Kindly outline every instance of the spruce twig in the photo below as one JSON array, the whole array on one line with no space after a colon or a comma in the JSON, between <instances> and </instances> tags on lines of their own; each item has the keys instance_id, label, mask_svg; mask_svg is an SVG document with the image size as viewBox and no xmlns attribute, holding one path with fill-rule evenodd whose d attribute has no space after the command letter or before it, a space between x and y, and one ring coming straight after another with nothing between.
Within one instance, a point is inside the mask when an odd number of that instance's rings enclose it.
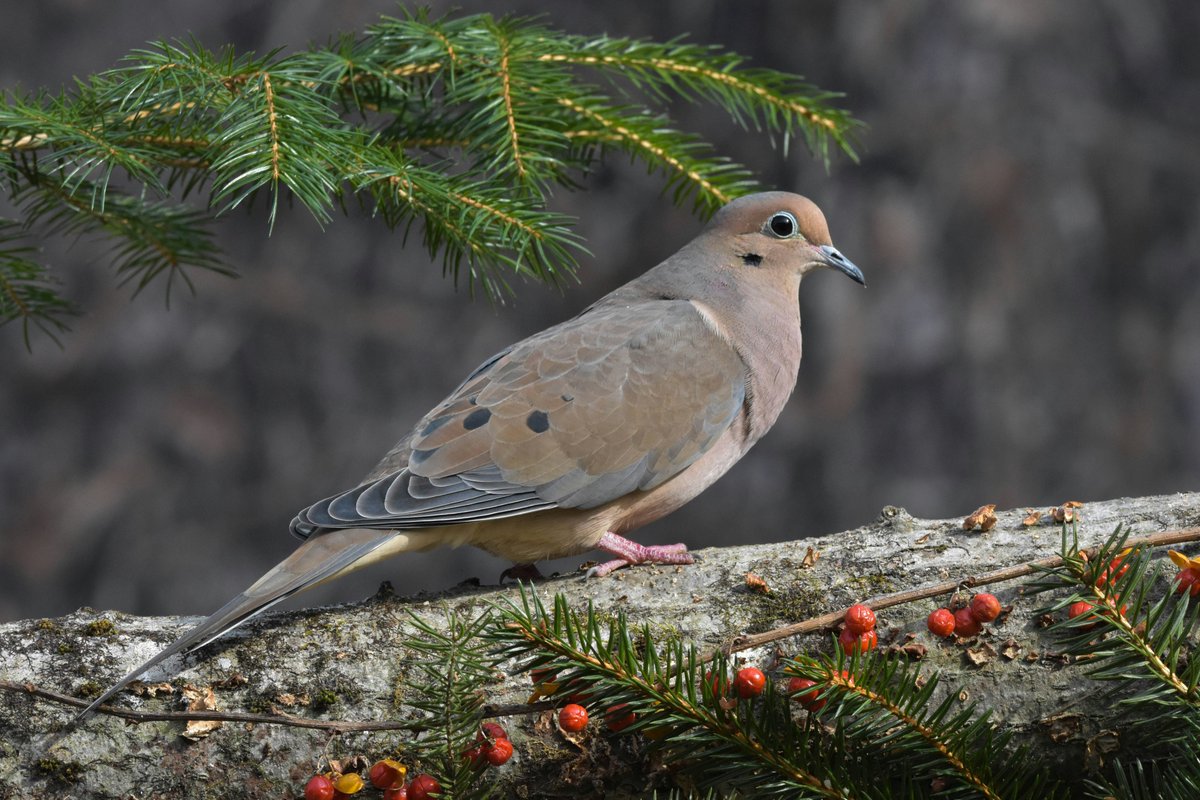
<instances>
[{"instance_id":1,"label":"spruce twig","mask_svg":"<svg viewBox=\"0 0 1200 800\"><path fill-rule=\"evenodd\" d=\"M833 146L849 154L856 122L833 104L837 96L811 87L794 75L745 65L743 57L720 48L603 36L575 37L528 19L481 14L435 18L423 13L382 19L362 33L303 51L259 54L209 50L197 41L166 41L135 51L118 67L77 83L71 91L0 97L0 170L20 218L21 248L0 251L0 322L21 319L26 330L63 331L67 312L52 276L28 244L56 235L96 237L112 245L117 273L138 291L166 272L168 288L195 269L235 272L221 258L208 226L215 217L265 198L268 231L291 201L325 225L353 199L393 229L420 229L424 246L449 275L495 300L504 300L516 275L556 284L572 277L582 247L570 219L547 208L554 187L576 188L604 157L620 152L662 175L677 204L689 201L702 216L757 186L747 170L719 155L697 134L676 129L668 113L675 99L708 104L725 112L734 123L788 143L799 135L817 156L827 160Z\"/></svg>"}]
</instances>

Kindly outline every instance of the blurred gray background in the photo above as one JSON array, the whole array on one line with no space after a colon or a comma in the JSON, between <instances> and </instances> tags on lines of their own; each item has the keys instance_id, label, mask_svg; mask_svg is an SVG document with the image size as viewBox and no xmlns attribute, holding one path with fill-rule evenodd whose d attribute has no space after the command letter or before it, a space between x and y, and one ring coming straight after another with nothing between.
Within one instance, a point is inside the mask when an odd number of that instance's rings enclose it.
<instances>
[{"instance_id":1,"label":"blurred gray background","mask_svg":"<svg viewBox=\"0 0 1200 800\"><path fill-rule=\"evenodd\" d=\"M808 193L827 211L835 243L868 274L867 291L832 273L811 277L802 293L807 350L795 398L772 433L724 479L686 509L642 531L643 542L687 541L693 546L787 540L866 524L888 503L931 518L964 514L983 502L1020 506L1196 489L1200 478L1200 5L1191 0L954 2L626 0L586 3L457 1L465 11L547 13L547 22L572 32L667 38L682 34L737 50L759 65L803 74L821 87L846 93L845 105L870 126L860 137L861 165L839 157L828 172L799 149L787 158L708 107L680 106L678 119L754 169L766 185ZM85 311L60 350L43 339L28 356L15 326L0 330L0 619L61 614L83 604L143 613L206 613L254 580L294 546L286 527L296 509L356 482L399 435L477 363L503 345L566 317L669 254L698 230L698 223L659 194L659 183L618 158L588 181L585 192L557 195L555 207L575 215L595 257L583 260L580 285L563 294L529 283L507 307L493 308L454 289L422 251L361 216L338 219L323 232L301 211L285 214L269 238L263 213L234 214L219 226L221 241L241 280L199 275L196 297L176 294L168 312L159 286L132 302L106 270L104 253L91 243L48 244L47 255ZM6 6L0 33L0 87L57 87L107 68L148 40L194 35L208 47L303 47L397 11L391 2L113 2L48 0ZM304 603L364 597L388 577L402 593L444 587L474 576L493 583L504 564L475 551L443 551L400 559L307 596Z\"/></svg>"}]
</instances>

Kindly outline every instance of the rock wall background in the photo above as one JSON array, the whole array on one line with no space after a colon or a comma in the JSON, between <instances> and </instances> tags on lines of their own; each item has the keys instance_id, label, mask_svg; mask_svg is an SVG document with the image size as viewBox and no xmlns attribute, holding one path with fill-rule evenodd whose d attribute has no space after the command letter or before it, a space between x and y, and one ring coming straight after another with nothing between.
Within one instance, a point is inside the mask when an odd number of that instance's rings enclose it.
<instances>
[{"instance_id":1,"label":"rock wall background","mask_svg":"<svg viewBox=\"0 0 1200 800\"><path fill-rule=\"evenodd\" d=\"M1040 3L1033 0L950 2L614 0L603 4L456 1L466 11L545 13L549 23L573 32L668 38L686 32L846 94L845 104L870 127L860 136L861 165L839 158L829 172L798 150L788 158L705 107L680 106L678 118L757 170L765 184L810 194L827 211L836 243L868 274L868 291L829 274L807 281L802 296L807 345L797 395L772 434L719 484L678 514L645 530L644 541L708 544L785 540L865 524L887 503L930 518L966 513L984 501L1007 507L1195 489L1200 478L1200 49L1200 5L1181 0ZM153 614L206 613L252 581L293 546L285 527L297 508L357 481L402 432L477 363L501 346L567 316L667 255L699 228L636 169L616 159L578 194L559 194L555 206L576 215L595 258L583 261L580 284L562 295L530 283L508 307L491 308L455 290L420 250L360 216L338 220L324 232L301 212L285 214L269 238L263 213L234 214L218 230L239 281L199 276L197 296L175 295L169 312L157 286L133 303L104 270L104 255L87 242L47 247L72 296L87 310L60 350L44 341L28 356L15 328L0 331L0 620L62 614L82 604ZM100 2L51 0L6 8L0 39L0 87L57 87L106 68L146 41L194 35L209 47L300 47L397 11L393 2ZM504 565L479 552L413 556L308 595L304 603L364 597L386 576L403 592L449 585L474 575L491 583Z\"/></svg>"}]
</instances>

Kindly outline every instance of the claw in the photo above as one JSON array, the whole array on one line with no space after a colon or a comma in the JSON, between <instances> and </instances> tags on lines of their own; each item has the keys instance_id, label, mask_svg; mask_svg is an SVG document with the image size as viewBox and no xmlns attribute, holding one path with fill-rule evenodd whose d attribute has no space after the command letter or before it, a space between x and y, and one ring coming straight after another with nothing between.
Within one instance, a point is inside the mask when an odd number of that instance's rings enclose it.
<instances>
[{"instance_id":1,"label":"claw","mask_svg":"<svg viewBox=\"0 0 1200 800\"><path fill-rule=\"evenodd\" d=\"M597 543L597 548L618 556L618 558L594 566L585 574L587 578L602 577L616 570L626 566L649 563L668 564L694 564L694 557L688 552L685 544L679 544L644 546L625 538L607 531Z\"/></svg>"}]
</instances>

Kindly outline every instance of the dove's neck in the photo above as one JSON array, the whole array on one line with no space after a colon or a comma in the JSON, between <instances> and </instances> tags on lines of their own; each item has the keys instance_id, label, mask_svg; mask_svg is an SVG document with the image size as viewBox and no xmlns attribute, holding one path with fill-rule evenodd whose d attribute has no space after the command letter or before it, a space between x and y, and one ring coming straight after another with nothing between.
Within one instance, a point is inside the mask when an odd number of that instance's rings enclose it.
<instances>
[{"instance_id":1,"label":"dove's neck","mask_svg":"<svg viewBox=\"0 0 1200 800\"><path fill-rule=\"evenodd\" d=\"M613 299L623 295L629 299L685 299L691 301L715 332L737 351L747 368L747 380L744 446L748 448L772 426L782 411L795 387L802 353L802 342L798 294L800 275L779 272L737 273L748 268L733 258L729 264L704 265L685 250L614 293Z\"/></svg>"},{"instance_id":2,"label":"dove's neck","mask_svg":"<svg viewBox=\"0 0 1200 800\"><path fill-rule=\"evenodd\" d=\"M722 315L716 317L726 328L729 340L747 365L746 419L748 447L770 429L786 405L795 387L802 353L802 341L797 286L786 292L779 289L764 291L765 287L751 284L744 286L743 308L739 313Z\"/></svg>"}]
</instances>

